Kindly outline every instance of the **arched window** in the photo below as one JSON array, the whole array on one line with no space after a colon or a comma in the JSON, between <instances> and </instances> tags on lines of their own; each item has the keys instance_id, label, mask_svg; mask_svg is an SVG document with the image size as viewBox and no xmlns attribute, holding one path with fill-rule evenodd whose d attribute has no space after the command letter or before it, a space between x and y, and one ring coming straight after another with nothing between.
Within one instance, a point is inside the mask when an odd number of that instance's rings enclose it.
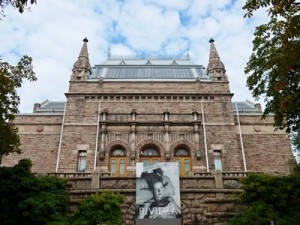
<instances>
[{"instance_id":1,"label":"arched window","mask_svg":"<svg viewBox=\"0 0 300 225\"><path fill-rule=\"evenodd\" d=\"M140 161L143 162L151 163L154 162L159 162L160 160L160 153L158 148L154 146L147 146L143 148L140 153Z\"/></svg>"},{"instance_id":2,"label":"arched window","mask_svg":"<svg viewBox=\"0 0 300 225\"><path fill-rule=\"evenodd\" d=\"M110 171L112 176L122 176L126 175L126 166L125 168L126 160L126 152L123 147L119 146L113 147L110 153L109 170Z\"/></svg>"},{"instance_id":3,"label":"arched window","mask_svg":"<svg viewBox=\"0 0 300 225\"><path fill-rule=\"evenodd\" d=\"M180 176L187 176L190 174L191 170L191 160L190 151L184 146L180 146L175 149L174 156L175 161L177 161L179 165L179 172Z\"/></svg>"}]
</instances>

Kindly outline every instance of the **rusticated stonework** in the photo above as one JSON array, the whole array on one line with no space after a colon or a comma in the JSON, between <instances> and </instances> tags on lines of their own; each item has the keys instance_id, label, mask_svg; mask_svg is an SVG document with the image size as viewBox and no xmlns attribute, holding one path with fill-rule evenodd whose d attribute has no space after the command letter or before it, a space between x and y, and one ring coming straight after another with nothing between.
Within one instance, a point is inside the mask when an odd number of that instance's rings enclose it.
<instances>
[{"instance_id":1,"label":"rusticated stonework","mask_svg":"<svg viewBox=\"0 0 300 225\"><path fill-rule=\"evenodd\" d=\"M180 188L183 225L206 224L220 224L223 217L234 213L234 193L240 192L240 179L250 171L283 175L290 170L293 158L288 136L283 131L274 131L272 124L274 119L270 116L261 121L261 106L246 102L233 103L225 68L216 51L213 40L211 43L211 49L209 71L205 71L202 65L194 65L187 59L158 60L144 59L115 59L109 58L107 62L91 69L89 65L86 41L84 44L71 76L66 103L48 101L35 105L33 114L18 114L14 122L19 129L22 148L22 155L10 155L2 159L2 166L10 166L16 164L21 158L30 158L33 163L33 172L69 178L72 201L71 211L77 207L79 201L90 194L110 189L125 195L126 201L122 208L124 225L133 225L136 210L135 199L135 166L137 162L145 161L178 162L181 166Z\"/></svg>"}]
</instances>

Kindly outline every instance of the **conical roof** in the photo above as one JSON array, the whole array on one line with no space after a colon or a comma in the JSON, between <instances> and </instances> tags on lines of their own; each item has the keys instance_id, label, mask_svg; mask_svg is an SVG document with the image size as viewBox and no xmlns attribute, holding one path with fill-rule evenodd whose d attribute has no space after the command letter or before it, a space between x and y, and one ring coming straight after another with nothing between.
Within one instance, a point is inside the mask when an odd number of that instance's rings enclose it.
<instances>
[{"instance_id":1,"label":"conical roof","mask_svg":"<svg viewBox=\"0 0 300 225\"><path fill-rule=\"evenodd\" d=\"M78 57L77 61L74 63L73 68L73 72L77 70L80 71L84 70L85 72L89 72L90 75L91 73L91 68L89 60L87 45L88 39L86 38L84 38L83 41L84 42Z\"/></svg>"},{"instance_id":2,"label":"conical roof","mask_svg":"<svg viewBox=\"0 0 300 225\"><path fill-rule=\"evenodd\" d=\"M207 74L209 74L211 70L216 69L221 69L225 71L225 67L220 58L217 51L215 46L214 44L214 40L211 38L209 42L210 42L210 50L209 59L209 63L207 67Z\"/></svg>"}]
</instances>

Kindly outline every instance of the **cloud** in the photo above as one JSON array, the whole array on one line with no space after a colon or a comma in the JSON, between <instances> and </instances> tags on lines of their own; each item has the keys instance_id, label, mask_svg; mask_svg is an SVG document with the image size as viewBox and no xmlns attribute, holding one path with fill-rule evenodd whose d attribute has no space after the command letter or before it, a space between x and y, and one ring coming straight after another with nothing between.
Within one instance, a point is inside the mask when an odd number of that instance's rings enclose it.
<instances>
[{"instance_id":1,"label":"cloud","mask_svg":"<svg viewBox=\"0 0 300 225\"><path fill-rule=\"evenodd\" d=\"M65 100L64 94L68 89L68 81L70 77L73 64L77 59L84 36L89 39L88 46L91 65L98 64L106 60L109 47L113 55L131 55L135 54L158 55L178 55L185 56L187 48L192 62L206 66L208 62L209 48L208 40L213 37L221 59L225 65L230 82L231 91L235 94L233 100L252 100L250 92L247 90L243 70L251 53L253 33L255 26L264 23L267 17L265 11L260 11L251 20L243 18L244 13L242 9L243 1L230 0L185 0L122 0L98 1L94 0L86 1L79 0L67 1L47 0L49 1L38 1L37 5L33 5L30 12L19 13L10 6L5 9L6 16L0 23L1 41L0 54L3 60L14 64L25 54L33 57L33 61L37 75L38 81L33 83L25 82L19 92L21 96L20 112L31 112L34 103L46 100Z\"/></svg>"}]
</instances>

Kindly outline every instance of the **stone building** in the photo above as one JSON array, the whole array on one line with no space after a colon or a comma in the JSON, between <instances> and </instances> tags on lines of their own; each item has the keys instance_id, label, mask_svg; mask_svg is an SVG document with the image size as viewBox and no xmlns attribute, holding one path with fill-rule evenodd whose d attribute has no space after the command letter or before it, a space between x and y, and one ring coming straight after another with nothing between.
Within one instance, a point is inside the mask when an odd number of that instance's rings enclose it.
<instances>
[{"instance_id":1,"label":"stone building","mask_svg":"<svg viewBox=\"0 0 300 225\"><path fill-rule=\"evenodd\" d=\"M209 62L207 68L192 63L189 58L159 58L115 57L109 55L107 61L102 64L91 67L89 60L87 45L88 41L85 39L78 58L73 67L65 102L46 101L35 105L32 114L18 114L14 122L18 126L21 139L23 153L19 155L10 155L2 160L2 166L14 165L22 158L30 158L33 163L33 172L50 174L69 178L72 185L71 192L74 208L79 200L88 194L108 189L116 190L126 195L126 202L122 208L124 215L124 224L134 224L135 202L135 163L140 162L178 162L180 170L180 186L183 224L217 224L221 217L232 211L232 193L240 192L238 180L250 171L283 175L289 172L289 163L293 163L293 157L288 136L282 131L274 131L272 124L273 120L271 116L261 121L261 106L248 101L244 102L233 102L225 67L220 58L215 47L214 40L210 40Z\"/></svg>"}]
</instances>

